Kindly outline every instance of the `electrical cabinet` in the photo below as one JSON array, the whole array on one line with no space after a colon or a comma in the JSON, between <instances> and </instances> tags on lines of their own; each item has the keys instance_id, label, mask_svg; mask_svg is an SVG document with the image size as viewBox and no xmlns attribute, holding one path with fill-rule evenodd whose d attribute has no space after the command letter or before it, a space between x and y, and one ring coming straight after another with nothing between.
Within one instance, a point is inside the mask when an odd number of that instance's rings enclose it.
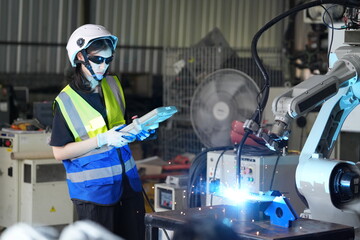
<instances>
[{"instance_id":1,"label":"electrical cabinet","mask_svg":"<svg viewBox=\"0 0 360 240\"><path fill-rule=\"evenodd\" d=\"M158 183L160 184L155 184L155 199L154 207L156 212L172 210L177 210L185 208L186 204L186 186L178 186L162 183Z\"/></svg>"},{"instance_id":2,"label":"electrical cabinet","mask_svg":"<svg viewBox=\"0 0 360 240\"><path fill-rule=\"evenodd\" d=\"M18 222L25 222L30 224L45 225L63 225L73 222L73 206L68 193L66 181L66 174L62 163L52 158L52 150L48 143L50 133L31 131L12 131L0 131L0 226L8 227Z\"/></svg>"},{"instance_id":3,"label":"electrical cabinet","mask_svg":"<svg viewBox=\"0 0 360 240\"><path fill-rule=\"evenodd\" d=\"M264 156L251 156L241 155L240 188L250 193L266 192L270 190L275 190L280 191L283 195L289 199L291 204L299 215L305 209L305 205L301 200L297 192L295 181L295 173L298 162L299 155L277 156L278 155ZM221 150L207 153L207 185L206 204L207 206L225 204L230 204L233 202L221 195L213 194L210 186L211 182L218 181L218 186L221 187L232 188L237 189L236 164L236 154L232 151L228 151L223 154Z\"/></svg>"}]
</instances>

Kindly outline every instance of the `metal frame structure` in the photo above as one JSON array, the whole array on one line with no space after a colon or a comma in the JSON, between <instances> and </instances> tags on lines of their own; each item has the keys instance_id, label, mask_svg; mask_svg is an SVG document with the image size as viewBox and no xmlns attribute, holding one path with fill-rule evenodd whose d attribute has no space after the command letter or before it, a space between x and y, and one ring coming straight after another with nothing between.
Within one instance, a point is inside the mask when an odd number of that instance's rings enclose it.
<instances>
[{"instance_id":1,"label":"metal frame structure","mask_svg":"<svg viewBox=\"0 0 360 240\"><path fill-rule=\"evenodd\" d=\"M262 77L251 57L251 53L249 49L245 49L235 50L230 48L214 47L195 47L191 48L164 48L163 71L163 106L173 105L177 107L179 111L171 119L166 127L161 127L160 136L163 159L168 161L179 155L186 153L199 153L204 146L197 137L193 129L190 119L190 108L193 95L197 87L208 75L219 69L228 68L232 68L242 71L250 76L258 85L261 90L262 83ZM281 49L265 49L258 52L266 66L273 86L283 86L286 80L287 64L283 59Z\"/></svg>"}]
</instances>

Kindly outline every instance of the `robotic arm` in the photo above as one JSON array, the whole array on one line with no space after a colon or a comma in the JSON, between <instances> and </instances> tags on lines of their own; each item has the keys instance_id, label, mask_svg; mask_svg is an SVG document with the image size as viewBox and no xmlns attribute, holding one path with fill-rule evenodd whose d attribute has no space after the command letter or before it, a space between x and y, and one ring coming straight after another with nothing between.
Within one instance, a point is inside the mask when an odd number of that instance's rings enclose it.
<instances>
[{"instance_id":1,"label":"robotic arm","mask_svg":"<svg viewBox=\"0 0 360 240\"><path fill-rule=\"evenodd\" d=\"M261 93L261 100L252 118L244 122L244 131L249 134L254 133L263 138L270 149L277 150L281 149L282 141L288 138L291 120L303 115L321 105L321 109L300 155L295 178L297 188L307 201L310 212L309 218L352 226L356 229L356 239L360 239L360 171L358 165L352 162L329 159L330 155L345 119L349 114L360 102L360 0L317 0L302 4L278 16L262 27L254 37L252 43L252 54L257 65L264 78L264 87ZM347 30L345 34L345 42L350 45L336 49L336 60L327 74L314 76L275 99L272 106L276 122L270 132L266 133L261 130L260 126L261 114L267 101L270 83L269 78L259 57L256 50L257 41L262 33L278 21L291 14L310 7L321 5L327 3L338 4L346 6L344 18ZM238 162L240 162L241 148L239 147L237 153ZM239 172L237 178L241 178Z\"/></svg>"},{"instance_id":2,"label":"robotic arm","mask_svg":"<svg viewBox=\"0 0 360 240\"><path fill-rule=\"evenodd\" d=\"M277 149L277 142L287 138L290 123L294 119L307 113L319 105L323 104L313 127L301 152L296 173L296 184L299 191L305 198L311 212L311 218L319 220L343 224L353 226L359 230L360 226L360 171L355 163L345 161L328 159L340 132L343 123L349 114L360 102L360 46L352 45L336 49L336 55L338 59L334 64L332 69L325 75L318 75L312 77L275 99L272 106L276 122L267 138L268 146L273 149Z\"/></svg>"},{"instance_id":3,"label":"robotic arm","mask_svg":"<svg viewBox=\"0 0 360 240\"><path fill-rule=\"evenodd\" d=\"M338 93L339 89L354 85L357 81L358 75L360 72L360 54L353 53L349 52L336 62L332 70L325 75L316 75L305 81L299 84L282 95L277 97L273 102L272 108L275 116L275 122L270 133L270 142L267 138L270 149L277 149L277 142L281 140L286 140L289 133L290 124L292 120L309 112L326 101L333 97ZM346 96L343 96L342 101L346 101Z\"/></svg>"}]
</instances>

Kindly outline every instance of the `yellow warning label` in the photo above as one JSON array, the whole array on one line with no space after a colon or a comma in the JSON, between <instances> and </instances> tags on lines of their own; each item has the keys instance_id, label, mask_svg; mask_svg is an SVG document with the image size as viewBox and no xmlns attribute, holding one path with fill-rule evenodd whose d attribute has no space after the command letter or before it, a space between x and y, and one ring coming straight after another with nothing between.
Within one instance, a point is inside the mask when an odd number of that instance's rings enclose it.
<instances>
[{"instance_id":1,"label":"yellow warning label","mask_svg":"<svg viewBox=\"0 0 360 240\"><path fill-rule=\"evenodd\" d=\"M56 212L56 210L54 206L52 206L50 210L50 212Z\"/></svg>"}]
</instances>

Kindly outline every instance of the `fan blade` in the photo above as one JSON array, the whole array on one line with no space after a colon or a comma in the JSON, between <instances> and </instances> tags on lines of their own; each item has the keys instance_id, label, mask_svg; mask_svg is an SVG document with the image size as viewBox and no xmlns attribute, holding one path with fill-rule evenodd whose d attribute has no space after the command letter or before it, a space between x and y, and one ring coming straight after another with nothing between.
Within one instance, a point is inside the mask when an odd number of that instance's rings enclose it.
<instances>
[{"instance_id":1,"label":"fan blade","mask_svg":"<svg viewBox=\"0 0 360 240\"><path fill-rule=\"evenodd\" d=\"M195 132L202 143L208 147L222 146L231 144L231 124L233 120L244 121L251 117L257 106L257 98L259 90L256 84L249 76L242 72L234 69L220 69L206 77L204 81L198 86L194 93L191 103L191 121Z\"/></svg>"}]
</instances>

